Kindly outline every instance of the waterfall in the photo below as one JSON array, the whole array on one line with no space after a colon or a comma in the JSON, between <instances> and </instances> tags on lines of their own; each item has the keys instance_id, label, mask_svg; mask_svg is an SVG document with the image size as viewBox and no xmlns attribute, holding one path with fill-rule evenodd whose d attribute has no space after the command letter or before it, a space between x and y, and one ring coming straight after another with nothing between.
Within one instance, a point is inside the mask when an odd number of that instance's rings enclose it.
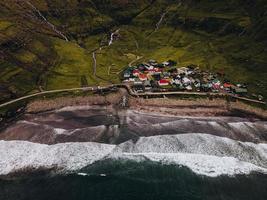
<instances>
[{"instance_id":1,"label":"waterfall","mask_svg":"<svg viewBox=\"0 0 267 200\"><path fill-rule=\"evenodd\" d=\"M115 31L116 32L111 33L110 40L108 44L109 47L113 42L114 40L114 35L117 35L119 33L119 29Z\"/></svg>"},{"instance_id":2,"label":"waterfall","mask_svg":"<svg viewBox=\"0 0 267 200\"><path fill-rule=\"evenodd\" d=\"M62 37L65 41L69 41L67 37L60 31L56 28L56 26L49 22L43 14L29 1L26 1L26 2L30 7L31 5L31 7L34 11L38 13L39 17L40 17L44 20L42 21L45 21L48 26L52 28L52 30Z\"/></svg>"}]
</instances>

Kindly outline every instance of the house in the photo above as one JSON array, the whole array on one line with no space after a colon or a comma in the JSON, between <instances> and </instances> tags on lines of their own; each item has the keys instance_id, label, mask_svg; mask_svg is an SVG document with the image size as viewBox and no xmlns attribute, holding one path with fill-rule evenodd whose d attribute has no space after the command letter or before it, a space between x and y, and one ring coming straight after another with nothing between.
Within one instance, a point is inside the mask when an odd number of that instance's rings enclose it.
<instances>
[{"instance_id":1,"label":"house","mask_svg":"<svg viewBox=\"0 0 267 200\"><path fill-rule=\"evenodd\" d=\"M223 89L228 92L230 92L232 87L234 86L228 82L225 82L223 85Z\"/></svg>"},{"instance_id":2,"label":"house","mask_svg":"<svg viewBox=\"0 0 267 200\"><path fill-rule=\"evenodd\" d=\"M171 74L168 72L163 72L163 76L165 79L170 77Z\"/></svg>"},{"instance_id":3,"label":"house","mask_svg":"<svg viewBox=\"0 0 267 200\"><path fill-rule=\"evenodd\" d=\"M153 70L154 68L154 66L149 64L145 64L145 66L144 64L145 70Z\"/></svg>"},{"instance_id":4,"label":"house","mask_svg":"<svg viewBox=\"0 0 267 200\"><path fill-rule=\"evenodd\" d=\"M224 83L223 86L225 88L231 88L233 85L229 83Z\"/></svg>"},{"instance_id":5,"label":"house","mask_svg":"<svg viewBox=\"0 0 267 200\"><path fill-rule=\"evenodd\" d=\"M134 82L133 89L135 92L140 93L144 91L144 87L142 82Z\"/></svg>"},{"instance_id":6,"label":"house","mask_svg":"<svg viewBox=\"0 0 267 200\"><path fill-rule=\"evenodd\" d=\"M165 79L162 79L158 81L158 85L161 86L168 86L169 85L169 81Z\"/></svg>"},{"instance_id":7,"label":"house","mask_svg":"<svg viewBox=\"0 0 267 200\"><path fill-rule=\"evenodd\" d=\"M182 68L177 68L177 74L181 75L182 74L187 74L187 70L189 70L185 67L180 67Z\"/></svg>"},{"instance_id":8,"label":"house","mask_svg":"<svg viewBox=\"0 0 267 200\"><path fill-rule=\"evenodd\" d=\"M247 86L248 85L239 83L235 85L238 87L241 88L247 88Z\"/></svg>"},{"instance_id":9,"label":"house","mask_svg":"<svg viewBox=\"0 0 267 200\"><path fill-rule=\"evenodd\" d=\"M185 87L186 90L191 91L192 91L192 87L193 86L189 85Z\"/></svg>"},{"instance_id":10,"label":"house","mask_svg":"<svg viewBox=\"0 0 267 200\"><path fill-rule=\"evenodd\" d=\"M185 85L190 85L191 84L191 80L189 78L185 77L183 78L182 79L182 83Z\"/></svg>"},{"instance_id":11,"label":"house","mask_svg":"<svg viewBox=\"0 0 267 200\"><path fill-rule=\"evenodd\" d=\"M219 91L220 87L220 85L218 84L212 84L212 89L217 92Z\"/></svg>"},{"instance_id":12,"label":"house","mask_svg":"<svg viewBox=\"0 0 267 200\"><path fill-rule=\"evenodd\" d=\"M151 59L151 60L148 61L149 64L153 66L157 66L158 64L156 60Z\"/></svg>"},{"instance_id":13,"label":"house","mask_svg":"<svg viewBox=\"0 0 267 200\"><path fill-rule=\"evenodd\" d=\"M138 80L135 78L129 78L129 80L128 78L129 82L136 82Z\"/></svg>"},{"instance_id":14,"label":"house","mask_svg":"<svg viewBox=\"0 0 267 200\"><path fill-rule=\"evenodd\" d=\"M212 84L208 83L204 83L206 84L202 84L201 87L204 92L207 92L211 90L212 88Z\"/></svg>"},{"instance_id":15,"label":"house","mask_svg":"<svg viewBox=\"0 0 267 200\"><path fill-rule=\"evenodd\" d=\"M144 73L148 74L153 75L155 71L154 69L150 70L145 70Z\"/></svg>"},{"instance_id":16,"label":"house","mask_svg":"<svg viewBox=\"0 0 267 200\"><path fill-rule=\"evenodd\" d=\"M191 69L189 69L186 71L186 75L191 75L191 76L195 74L195 71Z\"/></svg>"},{"instance_id":17,"label":"house","mask_svg":"<svg viewBox=\"0 0 267 200\"><path fill-rule=\"evenodd\" d=\"M216 79L212 81L212 89L215 91L213 92L218 92L220 88L221 84L222 83L218 80Z\"/></svg>"},{"instance_id":18,"label":"house","mask_svg":"<svg viewBox=\"0 0 267 200\"><path fill-rule=\"evenodd\" d=\"M132 72L133 76L138 77L140 73L141 72L137 69L133 70L133 74Z\"/></svg>"},{"instance_id":19,"label":"house","mask_svg":"<svg viewBox=\"0 0 267 200\"><path fill-rule=\"evenodd\" d=\"M167 61L166 61L161 64L165 67L170 65L171 64Z\"/></svg>"},{"instance_id":20,"label":"house","mask_svg":"<svg viewBox=\"0 0 267 200\"><path fill-rule=\"evenodd\" d=\"M129 71L125 71L123 77L126 79L130 78L131 74Z\"/></svg>"},{"instance_id":21,"label":"house","mask_svg":"<svg viewBox=\"0 0 267 200\"><path fill-rule=\"evenodd\" d=\"M149 63L156 63L156 60L152 59L151 60L150 58Z\"/></svg>"},{"instance_id":22,"label":"house","mask_svg":"<svg viewBox=\"0 0 267 200\"><path fill-rule=\"evenodd\" d=\"M175 77L176 79L180 79L181 81L182 76L180 75L176 75Z\"/></svg>"},{"instance_id":23,"label":"house","mask_svg":"<svg viewBox=\"0 0 267 200\"><path fill-rule=\"evenodd\" d=\"M152 86L149 80L148 80L143 83L145 91L150 91L152 88Z\"/></svg>"},{"instance_id":24,"label":"house","mask_svg":"<svg viewBox=\"0 0 267 200\"><path fill-rule=\"evenodd\" d=\"M247 94L247 92L248 92L246 88L241 88L234 86L231 87L231 88L234 93L241 95Z\"/></svg>"},{"instance_id":25,"label":"house","mask_svg":"<svg viewBox=\"0 0 267 200\"><path fill-rule=\"evenodd\" d=\"M158 64L157 67L162 69L166 67L162 64Z\"/></svg>"},{"instance_id":26,"label":"house","mask_svg":"<svg viewBox=\"0 0 267 200\"><path fill-rule=\"evenodd\" d=\"M194 86L197 88L199 88L201 85L201 81L198 79L197 78L194 82Z\"/></svg>"},{"instance_id":27,"label":"house","mask_svg":"<svg viewBox=\"0 0 267 200\"><path fill-rule=\"evenodd\" d=\"M214 84L221 84L220 80L216 79L215 79L211 82Z\"/></svg>"},{"instance_id":28,"label":"house","mask_svg":"<svg viewBox=\"0 0 267 200\"><path fill-rule=\"evenodd\" d=\"M146 74L141 74L141 72L138 76L141 82L142 81L146 81L148 79Z\"/></svg>"},{"instance_id":29,"label":"house","mask_svg":"<svg viewBox=\"0 0 267 200\"><path fill-rule=\"evenodd\" d=\"M140 71L144 71L146 68L144 64L139 64L137 67L138 70Z\"/></svg>"},{"instance_id":30,"label":"house","mask_svg":"<svg viewBox=\"0 0 267 200\"><path fill-rule=\"evenodd\" d=\"M155 69L150 69L145 71L145 73L152 75L157 74L161 74L162 72L162 70L158 68L153 68Z\"/></svg>"},{"instance_id":31,"label":"house","mask_svg":"<svg viewBox=\"0 0 267 200\"><path fill-rule=\"evenodd\" d=\"M163 70L160 68L154 68L154 73L157 74L158 72L158 74L162 73Z\"/></svg>"},{"instance_id":32,"label":"house","mask_svg":"<svg viewBox=\"0 0 267 200\"><path fill-rule=\"evenodd\" d=\"M171 80L171 84L180 85L182 85L181 80L177 78L175 78Z\"/></svg>"}]
</instances>

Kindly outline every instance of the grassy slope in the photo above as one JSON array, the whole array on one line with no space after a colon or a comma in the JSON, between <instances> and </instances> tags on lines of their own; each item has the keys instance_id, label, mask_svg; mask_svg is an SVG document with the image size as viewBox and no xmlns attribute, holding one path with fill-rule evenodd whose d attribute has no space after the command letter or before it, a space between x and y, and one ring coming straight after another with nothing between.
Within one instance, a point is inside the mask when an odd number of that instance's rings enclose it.
<instances>
[{"instance_id":1,"label":"grassy slope","mask_svg":"<svg viewBox=\"0 0 267 200\"><path fill-rule=\"evenodd\" d=\"M11 41L23 34L30 39L24 47L12 49L10 45L4 46L9 54L1 61L0 68L0 90L1 96L0 101L15 96L20 96L26 93L37 91L39 84L46 89L53 89L77 87L81 86L81 77L85 76L89 85L100 84L107 84L111 81L119 82L118 73L137 56L143 56L143 60L152 58L161 61L172 59L179 61L180 65L196 64L205 69L216 70L224 70L231 80L250 83L250 91L264 94L267 98L266 46L262 40L256 40L252 16L241 4L238 0L218 1L212 1L206 0L199 3L195 0L186 2L180 6L176 1L159 0L150 5L150 1L128 1L131 3L124 5L123 1L101 1L84 1L79 5L76 0L69 1L68 6L59 0L46 4L41 0L35 4L48 18L52 22L70 38L72 42L67 42L61 39L45 25L39 22L31 21L26 26L18 23L18 17L5 13L0 15L0 33L6 35L0 39L1 44ZM97 77L93 77L93 68L92 51L99 47L100 43L107 44L109 30L115 30L120 28L121 38L109 47L104 47L96 52L97 62ZM159 29L154 32L155 26L161 16L167 9L168 11ZM35 27L35 31L27 31L27 26ZM20 12L25 12L21 7ZM244 34L239 35L245 29Z\"/></svg>"}]
</instances>

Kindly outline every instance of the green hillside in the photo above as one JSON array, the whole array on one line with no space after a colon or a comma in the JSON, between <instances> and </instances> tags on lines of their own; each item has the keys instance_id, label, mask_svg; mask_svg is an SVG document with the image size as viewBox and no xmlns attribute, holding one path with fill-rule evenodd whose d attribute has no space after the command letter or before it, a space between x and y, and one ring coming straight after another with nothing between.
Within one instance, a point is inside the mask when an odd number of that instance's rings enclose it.
<instances>
[{"instance_id":1,"label":"green hillside","mask_svg":"<svg viewBox=\"0 0 267 200\"><path fill-rule=\"evenodd\" d=\"M85 81L90 85L101 85L119 82L119 74L128 64L139 56L144 60L153 59L160 61L171 59L178 61L180 66L185 66L191 64L199 65L201 68L216 71L224 71L231 81L248 83L250 92L267 96L267 37L267 9L265 0L180 0L67 0L33 0L29 1L3 0L0 5L0 101L4 101L41 90L80 87ZM118 29L119 37L108 47L110 34ZM96 71L94 74L94 67L93 52L95 52L96 64Z\"/></svg>"}]
</instances>

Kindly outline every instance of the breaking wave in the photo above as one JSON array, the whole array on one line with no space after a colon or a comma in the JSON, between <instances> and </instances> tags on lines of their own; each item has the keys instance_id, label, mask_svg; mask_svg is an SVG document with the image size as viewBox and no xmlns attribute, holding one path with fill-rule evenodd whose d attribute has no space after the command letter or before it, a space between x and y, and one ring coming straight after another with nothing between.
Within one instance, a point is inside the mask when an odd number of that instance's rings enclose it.
<instances>
[{"instance_id":1,"label":"breaking wave","mask_svg":"<svg viewBox=\"0 0 267 200\"><path fill-rule=\"evenodd\" d=\"M108 159L114 160L132 160L138 162L151 161L165 165L173 164L190 168L194 173L214 177L222 175L250 174L252 172L267 173L267 144L257 144L235 141L230 139L204 134L183 134L179 135L169 135L146 137L142 137L135 141L131 140L119 145L104 144L88 142L86 143L65 143L53 145L38 144L24 141L0 141L0 175L6 175L22 171L25 169L39 170L37 169L53 169L58 173L72 173L77 172L95 163L104 161Z\"/></svg>"}]
</instances>

